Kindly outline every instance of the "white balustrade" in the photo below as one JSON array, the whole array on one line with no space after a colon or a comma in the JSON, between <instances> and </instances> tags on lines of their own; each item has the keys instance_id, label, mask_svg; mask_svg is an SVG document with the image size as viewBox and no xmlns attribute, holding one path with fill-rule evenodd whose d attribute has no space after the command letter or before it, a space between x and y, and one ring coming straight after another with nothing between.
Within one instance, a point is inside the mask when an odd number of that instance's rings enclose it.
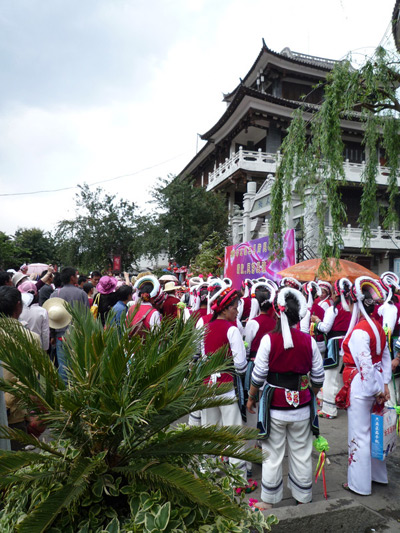
<instances>
[{"instance_id":1,"label":"white balustrade","mask_svg":"<svg viewBox=\"0 0 400 533\"><path fill-rule=\"evenodd\" d=\"M376 228L371 228L371 234L370 249L400 249L400 231L396 230L392 230L386 231L379 226ZM362 232L361 228L355 227L351 227L351 225L346 225L343 229L342 237L344 242L344 247L357 248L361 248L361 238ZM326 226L325 231L328 235L332 233L332 226Z\"/></svg>"},{"instance_id":2,"label":"white balustrade","mask_svg":"<svg viewBox=\"0 0 400 533\"><path fill-rule=\"evenodd\" d=\"M281 160L281 152L272 153L264 152L259 148L258 151L244 150L241 146L236 153L231 154L231 158L226 158L225 162L214 168L213 172L209 173L207 190L212 189L231 176L238 170L246 170L250 172L262 172L274 174ZM365 162L359 163L354 163L346 159L343 164L346 181L360 183L365 169ZM377 170L377 183L380 185L386 185L389 172L389 168L384 166L378 165ZM398 182L400 187L400 178Z\"/></svg>"}]
</instances>

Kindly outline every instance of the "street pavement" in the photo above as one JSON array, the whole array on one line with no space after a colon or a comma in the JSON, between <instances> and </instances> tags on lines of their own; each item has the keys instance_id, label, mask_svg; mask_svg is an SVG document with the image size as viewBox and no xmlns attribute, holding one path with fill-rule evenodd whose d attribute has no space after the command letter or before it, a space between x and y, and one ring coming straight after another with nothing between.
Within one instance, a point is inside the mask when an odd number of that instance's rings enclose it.
<instances>
[{"instance_id":1,"label":"street pavement","mask_svg":"<svg viewBox=\"0 0 400 533\"><path fill-rule=\"evenodd\" d=\"M313 484L313 503L302 505L297 505L286 485L287 477L287 452L283 464L284 484L283 500L267 513L276 515L280 519L280 524L273 527L273 532L279 533L280 531L301 533L305 531L309 533L337 532L337 531L354 533L365 532L400 532L400 439L398 439L398 448L386 459L388 470L389 485L385 486L373 483L372 496L359 496L344 490L341 485L347 481L347 413L339 409L337 418L329 420L320 418L320 434L328 440L330 450L327 455L326 475L328 499L325 500L323 492L322 475ZM258 480L258 489L247 496L260 500L261 474L261 465L253 465L253 479ZM319 454L313 450L313 469L315 470Z\"/></svg>"}]
</instances>

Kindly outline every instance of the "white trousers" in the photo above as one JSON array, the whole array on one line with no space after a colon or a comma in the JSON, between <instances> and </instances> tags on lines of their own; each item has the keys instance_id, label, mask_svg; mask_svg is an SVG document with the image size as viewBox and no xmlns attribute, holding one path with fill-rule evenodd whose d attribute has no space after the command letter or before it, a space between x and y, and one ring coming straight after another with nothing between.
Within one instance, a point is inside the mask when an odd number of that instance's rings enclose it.
<instances>
[{"instance_id":1,"label":"white trousers","mask_svg":"<svg viewBox=\"0 0 400 533\"><path fill-rule=\"evenodd\" d=\"M282 500L283 492L282 465L287 440L288 448L288 461L289 471L287 485L291 490L293 498L302 503L309 503L312 499L312 435L309 418L301 421L285 422L271 417L271 429L269 438L262 441L263 450L270 454L262 465L262 484L261 497L263 501L274 504Z\"/></svg>"},{"instance_id":2,"label":"white trousers","mask_svg":"<svg viewBox=\"0 0 400 533\"><path fill-rule=\"evenodd\" d=\"M202 426L214 425L227 426L233 425L236 426L242 426L243 422L238 403L236 401L234 404L230 405L208 408L202 410ZM245 478L246 478L246 463L240 459L233 458L229 458L230 464L234 465L241 469Z\"/></svg>"},{"instance_id":3,"label":"white trousers","mask_svg":"<svg viewBox=\"0 0 400 533\"><path fill-rule=\"evenodd\" d=\"M199 411L193 411L193 412L189 414L188 424L191 426L201 426L202 424L202 410L197 410Z\"/></svg>"},{"instance_id":4,"label":"white trousers","mask_svg":"<svg viewBox=\"0 0 400 533\"><path fill-rule=\"evenodd\" d=\"M245 426L252 429L256 429L257 428L258 416L258 403L256 407L255 406L256 413L253 414L248 412L246 413L247 419ZM250 440L246 442L246 449L252 449L257 445L257 441L255 440ZM252 463L247 461L246 466L248 471L252 471Z\"/></svg>"},{"instance_id":5,"label":"white trousers","mask_svg":"<svg viewBox=\"0 0 400 533\"><path fill-rule=\"evenodd\" d=\"M371 412L375 399L373 396L363 397L362 392L360 374L358 373L354 378L351 384L350 405L348 409L348 451L349 455L348 464L348 484L350 489L362 495L370 495L372 491L372 480L383 484L388 482L386 466L386 462L371 457Z\"/></svg>"},{"instance_id":6,"label":"white trousers","mask_svg":"<svg viewBox=\"0 0 400 533\"><path fill-rule=\"evenodd\" d=\"M323 399L322 410L323 412L332 416L337 416L337 408L335 403L335 399L338 392L343 385L343 381L342 374L340 374L340 369L342 368L343 358L341 355L339 358L339 363L337 367L330 369L325 369L325 378L323 386Z\"/></svg>"}]
</instances>

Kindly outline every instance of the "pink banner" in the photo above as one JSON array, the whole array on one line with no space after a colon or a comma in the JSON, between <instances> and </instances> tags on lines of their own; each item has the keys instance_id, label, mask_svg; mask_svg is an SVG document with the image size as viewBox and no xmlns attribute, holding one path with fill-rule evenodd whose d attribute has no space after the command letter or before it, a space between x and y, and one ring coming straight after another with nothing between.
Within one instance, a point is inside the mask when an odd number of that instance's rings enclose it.
<instances>
[{"instance_id":1,"label":"pink banner","mask_svg":"<svg viewBox=\"0 0 400 533\"><path fill-rule=\"evenodd\" d=\"M278 272L295 264L295 232L293 229L286 231L284 239L284 254L281 260L271 258L271 252L268 247L269 238L265 237L235 245L229 246L225 248L225 255L224 276L232 279L234 289L239 289L243 280L247 278L252 279L264 277L278 282L281 278Z\"/></svg>"}]
</instances>

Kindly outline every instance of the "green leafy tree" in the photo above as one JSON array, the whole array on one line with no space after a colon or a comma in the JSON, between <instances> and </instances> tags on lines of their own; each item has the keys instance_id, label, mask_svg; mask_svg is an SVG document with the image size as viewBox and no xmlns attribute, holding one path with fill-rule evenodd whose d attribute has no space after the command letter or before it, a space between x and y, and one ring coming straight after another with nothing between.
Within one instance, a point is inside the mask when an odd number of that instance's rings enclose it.
<instances>
[{"instance_id":1,"label":"green leafy tree","mask_svg":"<svg viewBox=\"0 0 400 533\"><path fill-rule=\"evenodd\" d=\"M363 142L367 156L365 169L361 179L362 192L359 222L362 232L362 245L364 250L368 251L371 235L371 224L376 214L378 147L384 147L389 173L387 181L388 207L383 225L387 229L397 222L396 199L398 195L397 177L399 168L400 142L400 126L398 116L400 105L396 92L400 82L399 63L398 57L393 58L382 48L378 48L373 57L356 71L348 60L336 64L324 83L324 97L318 110L305 117L306 106L295 111L282 146L283 155L271 193L270 237L275 250L280 252L282 248L286 216L289 212L294 191L304 203L310 190L316 201L316 210L319 232L319 253L322 258L321 271L330 271L326 259L331 256L339 258L343 243L342 236L343 227L346 220L346 211L341 196L340 187L346 183L343 165L344 145L342 139L341 121L345 119L358 120L363 124ZM325 232L325 216L329 209L332 221L332 239L328 238Z\"/></svg>"},{"instance_id":2,"label":"green leafy tree","mask_svg":"<svg viewBox=\"0 0 400 533\"><path fill-rule=\"evenodd\" d=\"M21 263L20 260L20 251L16 246L11 236L8 235L3 232L0 232L0 268L6 269L19 267Z\"/></svg>"},{"instance_id":3,"label":"green leafy tree","mask_svg":"<svg viewBox=\"0 0 400 533\"><path fill-rule=\"evenodd\" d=\"M14 243L18 251L18 255L21 259L22 262L31 263L52 263L54 260L54 255L55 249L53 240L51 235L38 228L26 228L22 229L19 229L15 232Z\"/></svg>"},{"instance_id":4,"label":"green leafy tree","mask_svg":"<svg viewBox=\"0 0 400 533\"><path fill-rule=\"evenodd\" d=\"M55 238L59 263L77 266L85 271L106 268L112 260L112 255L121 255L122 267L126 269L140 256L139 243L137 237L137 226L138 220L135 205L114 195L110 195L100 188L93 190L86 184L79 187L80 191L76 195L76 219L60 221L56 229Z\"/></svg>"},{"instance_id":5,"label":"green leafy tree","mask_svg":"<svg viewBox=\"0 0 400 533\"><path fill-rule=\"evenodd\" d=\"M224 261L225 247L227 244L225 239L221 236L219 232L213 232L208 239L205 240L201 246L200 252L191 264L191 269L193 273L197 275L202 274L206 276L210 273L217 275L223 275L224 269Z\"/></svg>"},{"instance_id":6,"label":"green leafy tree","mask_svg":"<svg viewBox=\"0 0 400 533\"><path fill-rule=\"evenodd\" d=\"M104 531L141 532L212 531L262 532L274 519L265 520L261 513L251 511L247 503L238 501L233 486L245 482L236 470L217 461L210 461L215 469L219 463L218 475L208 469L209 460L203 457L225 455L251 461L261 461L261 451L245 449L245 439L255 438L257 430L237 427L207 427L171 426L177 421L194 410L232 403L222 395L230 386L204 386L205 376L232 368L221 349L206 361L193 361L201 334L194 326L194 321L163 321L160 328L147 334L145 339L130 335L124 324L117 328L109 318L106 329L86 310L70 309L74 325L65 341L69 383L65 385L51 361L36 344L31 341L19 323L11 319L0 319L0 328L3 332L0 354L1 363L17 378L12 381L0 379L0 389L14 395L28 410L41 409L41 417L51 431L53 441L47 444L21 431L5 427L0 430L0 437L16 439L36 447L36 451L0 452L0 488L2 492L2 508L0 512L0 528L3 533L20 532L100 533Z\"/></svg>"},{"instance_id":7,"label":"green leafy tree","mask_svg":"<svg viewBox=\"0 0 400 533\"><path fill-rule=\"evenodd\" d=\"M192 179L182 180L175 178L160 179L153 193L153 199L159 214L153 216L150 225L147 221L147 230L143 230L144 250L148 255L155 256L162 251L166 251L171 259L181 265L188 265L198 254L200 245L215 231L219 232L222 239L226 238L228 226L228 217L225 199L218 194L211 192L207 192L203 187L195 187Z\"/></svg>"}]
</instances>

